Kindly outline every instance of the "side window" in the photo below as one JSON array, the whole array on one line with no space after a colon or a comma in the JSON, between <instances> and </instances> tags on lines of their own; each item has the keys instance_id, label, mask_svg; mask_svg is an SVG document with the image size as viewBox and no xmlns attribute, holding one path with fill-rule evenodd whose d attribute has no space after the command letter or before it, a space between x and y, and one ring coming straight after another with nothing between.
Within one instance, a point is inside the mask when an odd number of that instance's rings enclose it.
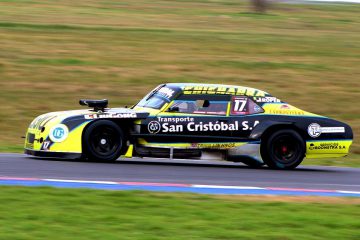
<instances>
[{"instance_id":1,"label":"side window","mask_svg":"<svg viewBox=\"0 0 360 240\"><path fill-rule=\"evenodd\" d=\"M195 111L193 112L196 114L207 114L222 115L226 115L227 107L228 105L226 101L220 101L202 100L198 100L197 103L197 107Z\"/></svg>"},{"instance_id":2,"label":"side window","mask_svg":"<svg viewBox=\"0 0 360 240\"><path fill-rule=\"evenodd\" d=\"M196 107L196 102L194 101L181 101L175 100L173 106L172 104L171 109L175 109L178 108L178 112L185 113L193 113L195 111Z\"/></svg>"},{"instance_id":3,"label":"side window","mask_svg":"<svg viewBox=\"0 0 360 240\"><path fill-rule=\"evenodd\" d=\"M247 97L238 96L234 96L232 97L231 108L231 115L246 115L260 113L264 112L264 110L262 108L249 98Z\"/></svg>"},{"instance_id":4,"label":"side window","mask_svg":"<svg viewBox=\"0 0 360 240\"><path fill-rule=\"evenodd\" d=\"M226 115L229 99L227 96L226 98L212 97L211 96L203 97L187 96L187 99L181 98L174 100L174 102L168 110L169 111L184 113L196 114L215 115Z\"/></svg>"}]
</instances>

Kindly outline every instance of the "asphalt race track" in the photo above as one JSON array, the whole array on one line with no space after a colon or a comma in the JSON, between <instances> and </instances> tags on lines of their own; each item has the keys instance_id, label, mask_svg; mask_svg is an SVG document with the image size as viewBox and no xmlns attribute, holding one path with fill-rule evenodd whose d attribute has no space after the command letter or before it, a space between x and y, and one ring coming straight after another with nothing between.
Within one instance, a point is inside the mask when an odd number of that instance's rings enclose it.
<instances>
[{"instance_id":1,"label":"asphalt race track","mask_svg":"<svg viewBox=\"0 0 360 240\"><path fill-rule=\"evenodd\" d=\"M182 160L142 159L121 159L114 163L100 163L50 159L41 159L28 156L21 154L0 154L0 178L4 179L9 178L38 179L58 179L63 180L72 179L88 181L102 181L127 182L168 184L190 184L220 186L249 186L262 188L285 189L304 189L308 190L323 189L318 191L336 190L356 192L356 194L360 194L360 169L352 168L325 167L313 166L301 166L294 170L289 171L271 170L266 168L258 169L252 169L240 164L228 162L207 161L199 160Z\"/></svg>"}]
</instances>

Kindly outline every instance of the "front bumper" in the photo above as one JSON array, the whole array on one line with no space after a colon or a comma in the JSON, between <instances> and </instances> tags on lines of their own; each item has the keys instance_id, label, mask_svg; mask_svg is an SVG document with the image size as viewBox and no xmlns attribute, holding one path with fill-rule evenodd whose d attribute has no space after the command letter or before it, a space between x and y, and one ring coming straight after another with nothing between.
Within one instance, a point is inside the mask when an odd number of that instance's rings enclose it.
<instances>
[{"instance_id":1,"label":"front bumper","mask_svg":"<svg viewBox=\"0 0 360 240\"><path fill-rule=\"evenodd\" d=\"M27 149L25 149L24 152L26 154L38 157L50 158L54 158L73 159L80 159L82 154L80 153L74 153L58 152L42 151Z\"/></svg>"}]
</instances>

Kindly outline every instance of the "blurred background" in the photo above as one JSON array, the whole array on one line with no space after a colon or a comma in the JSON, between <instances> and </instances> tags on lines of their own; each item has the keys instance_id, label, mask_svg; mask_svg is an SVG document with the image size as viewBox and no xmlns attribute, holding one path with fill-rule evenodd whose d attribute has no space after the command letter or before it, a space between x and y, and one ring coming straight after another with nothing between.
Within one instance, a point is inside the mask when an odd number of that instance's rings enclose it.
<instances>
[{"instance_id":1,"label":"blurred background","mask_svg":"<svg viewBox=\"0 0 360 240\"><path fill-rule=\"evenodd\" d=\"M11 152L22 152L23 136L30 121L41 113L79 108L78 98L109 98L111 108L134 103L158 84L169 82L193 82L233 84L260 88L302 109L335 118L348 123L353 127L355 138L351 158L360 159L360 142L356 137L360 132L360 67L360 4L306 3L302 1L268 2L261 0L173 0L169 1L153 0L83 0L79 1L57 0L0 0L0 151ZM348 162L348 158L335 161Z\"/></svg>"}]
</instances>

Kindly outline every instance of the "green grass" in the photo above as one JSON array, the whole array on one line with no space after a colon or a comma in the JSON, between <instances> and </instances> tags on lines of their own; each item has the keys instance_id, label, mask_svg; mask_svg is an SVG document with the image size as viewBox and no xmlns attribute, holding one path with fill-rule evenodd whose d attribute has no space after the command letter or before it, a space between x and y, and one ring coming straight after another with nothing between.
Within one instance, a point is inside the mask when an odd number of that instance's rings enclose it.
<instances>
[{"instance_id":1,"label":"green grass","mask_svg":"<svg viewBox=\"0 0 360 240\"><path fill-rule=\"evenodd\" d=\"M312 165L331 166L351 167L360 167L360 154L349 154L348 156L340 158L330 158L310 159L305 159L302 163L302 165Z\"/></svg>"},{"instance_id":2,"label":"green grass","mask_svg":"<svg viewBox=\"0 0 360 240\"><path fill-rule=\"evenodd\" d=\"M23 153L24 149L24 146L22 145L4 145L0 146L0 152L15 153Z\"/></svg>"},{"instance_id":3,"label":"green grass","mask_svg":"<svg viewBox=\"0 0 360 240\"><path fill-rule=\"evenodd\" d=\"M263 200L241 197L231 198L192 194L159 193L124 191L108 191L76 189L32 188L20 187L1 187L0 188L0 239L80 239L174 239L315 239L360 239L359 227L360 204L351 199L346 200L351 204L344 204L345 200L340 203L328 202L322 199L325 203L304 201L300 198L295 202L284 202L280 200Z\"/></svg>"},{"instance_id":4,"label":"green grass","mask_svg":"<svg viewBox=\"0 0 360 240\"><path fill-rule=\"evenodd\" d=\"M360 87L358 62L360 55L360 5L346 4L326 4L312 5L290 4L275 4L267 14L252 13L248 1L225 0L211 1L206 0L188 1L181 0L167 1L159 0L115 1L99 0L70 1L66 0L52 1L12 1L0 1L0 100L1 104L0 119L0 151L7 151L12 144L16 150L23 144L21 138L31 120L36 116L45 112L79 108L77 102L79 98L108 98L111 106L122 106L134 103L156 85L165 82L195 82L222 83L249 86L262 89L302 109L335 118L348 123L353 127L355 137L360 134L360 118L359 112ZM352 157L360 153L360 140L356 137L352 149ZM327 164L339 164L336 160ZM355 162L358 156L350 159Z\"/></svg>"}]
</instances>

